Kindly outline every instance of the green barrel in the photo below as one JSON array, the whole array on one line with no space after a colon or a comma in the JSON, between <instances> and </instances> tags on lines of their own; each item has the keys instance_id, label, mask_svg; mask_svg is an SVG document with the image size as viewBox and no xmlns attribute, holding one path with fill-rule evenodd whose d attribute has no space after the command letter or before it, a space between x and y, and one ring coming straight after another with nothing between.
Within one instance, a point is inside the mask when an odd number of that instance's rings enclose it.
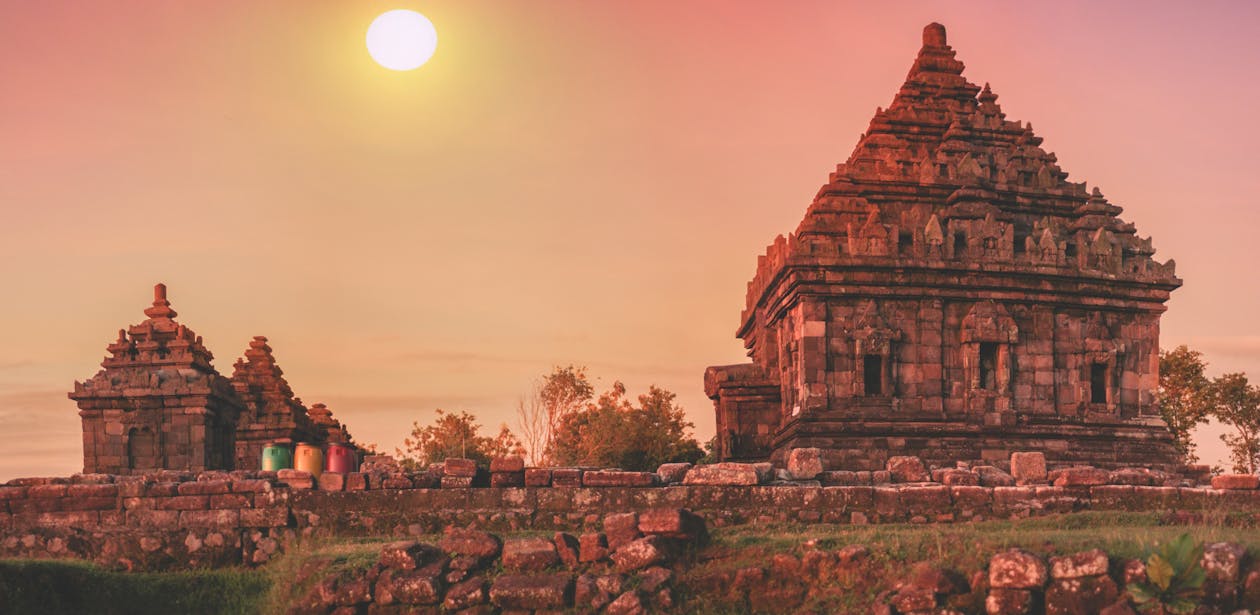
<instances>
[{"instance_id":1,"label":"green barrel","mask_svg":"<svg viewBox=\"0 0 1260 615\"><path fill-rule=\"evenodd\" d=\"M272 443L265 446L262 451L262 464L261 469L265 471L273 471L293 468L293 461L292 452L289 447L283 444Z\"/></svg>"}]
</instances>

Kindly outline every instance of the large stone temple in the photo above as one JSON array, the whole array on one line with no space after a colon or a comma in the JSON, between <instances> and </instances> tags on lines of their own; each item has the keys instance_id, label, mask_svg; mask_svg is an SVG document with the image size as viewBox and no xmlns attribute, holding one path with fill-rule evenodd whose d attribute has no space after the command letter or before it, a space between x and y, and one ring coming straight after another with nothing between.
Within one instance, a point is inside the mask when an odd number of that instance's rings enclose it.
<instances>
[{"instance_id":1,"label":"large stone temple","mask_svg":"<svg viewBox=\"0 0 1260 615\"><path fill-rule=\"evenodd\" d=\"M1098 190L1070 180L1029 124L1006 119L991 88L968 82L940 24L924 29L922 48L889 108L878 110L848 160L838 166L810 204L796 232L778 238L758 260L737 334L744 342L752 363L707 368L704 386L716 409L718 455L725 459L782 461L793 448L822 448L834 469L882 469L889 455L916 455L935 464L1004 459L1013 451L1043 451L1051 464L1170 467L1177 457L1153 397L1158 381L1159 320L1172 291L1181 285L1171 262L1153 260L1154 249Z\"/></svg>"},{"instance_id":2,"label":"large stone temple","mask_svg":"<svg viewBox=\"0 0 1260 615\"><path fill-rule=\"evenodd\" d=\"M348 432L321 403L307 410L284 379L265 337L255 337L229 379L215 370L212 355L198 335L176 320L163 283L155 286L153 305L144 310L147 320L120 331L97 375L83 382L76 382L69 397L77 402L83 426L84 472L126 474L162 469L197 471L219 469L257 469L263 447L270 442L353 443Z\"/></svg>"}]
</instances>

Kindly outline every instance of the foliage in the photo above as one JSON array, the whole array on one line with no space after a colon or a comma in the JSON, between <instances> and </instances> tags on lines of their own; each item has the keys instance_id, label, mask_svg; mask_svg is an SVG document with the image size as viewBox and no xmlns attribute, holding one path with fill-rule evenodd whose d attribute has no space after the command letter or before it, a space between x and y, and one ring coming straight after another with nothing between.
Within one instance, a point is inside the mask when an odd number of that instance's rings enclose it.
<instances>
[{"instance_id":1,"label":"foliage","mask_svg":"<svg viewBox=\"0 0 1260 615\"><path fill-rule=\"evenodd\" d=\"M1206 573L1201 564L1203 549L1201 544L1193 539L1190 534L1184 533L1165 544L1148 558L1146 570L1148 581L1135 584L1128 589L1142 612L1173 613L1179 614L1193 612L1198 604L1197 598L1202 595L1202 587L1206 579Z\"/></svg>"},{"instance_id":2,"label":"foliage","mask_svg":"<svg viewBox=\"0 0 1260 615\"><path fill-rule=\"evenodd\" d=\"M1186 463L1197 462L1191 433L1195 426L1207 423L1207 416L1210 409L1209 396L1209 382L1204 373L1206 364L1201 353L1182 345L1171 351L1161 350L1159 358L1159 381L1156 393L1161 414L1172 433L1178 451Z\"/></svg>"},{"instance_id":3,"label":"foliage","mask_svg":"<svg viewBox=\"0 0 1260 615\"><path fill-rule=\"evenodd\" d=\"M1244 373L1229 373L1214 379L1210 387L1211 414L1233 429L1235 433L1225 434L1220 437L1229 446L1234 472L1253 474L1260 468L1260 388L1250 385Z\"/></svg>"},{"instance_id":4,"label":"foliage","mask_svg":"<svg viewBox=\"0 0 1260 615\"><path fill-rule=\"evenodd\" d=\"M493 438L479 435L481 425L477 423L475 416L465 411L450 413L437 408L435 422L423 428L415 421L410 436L404 440L404 449L396 451L404 467L413 470L451 458L467 458L476 461L478 465L487 466L491 458L524 454L524 447L505 425L501 425L499 433Z\"/></svg>"},{"instance_id":5,"label":"foliage","mask_svg":"<svg viewBox=\"0 0 1260 615\"><path fill-rule=\"evenodd\" d=\"M535 384L530 394L520 399L518 403L518 425L523 435L530 465L554 465L548 457L548 452L552 450L554 436L565 417L583 409L593 396L594 390L586 375L586 368L570 365L566 367L558 367Z\"/></svg>"},{"instance_id":6,"label":"foliage","mask_svg":"<svg viewBox=\"0 0 1260 615\"><path fill-rule=\"evenodd\" d=\"M612 388L582 410L565 414L560 422L547 452L548 458L559 464L611 467L643 471L656 469L662 463L683 461L693 462L705 455L698 443L688 432L694 425L686 420L684 410L673 403L677 395L667 390L652 385L646 394L638 396L636 405L626 398L625 386L617 381Z\"/></svg>"}]
</instances>

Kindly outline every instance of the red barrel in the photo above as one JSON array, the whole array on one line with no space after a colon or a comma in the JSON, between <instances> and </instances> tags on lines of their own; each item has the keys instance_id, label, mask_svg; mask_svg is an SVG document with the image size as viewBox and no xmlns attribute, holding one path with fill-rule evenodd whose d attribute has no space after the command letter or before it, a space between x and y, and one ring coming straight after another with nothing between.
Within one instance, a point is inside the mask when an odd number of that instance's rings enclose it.
<instances>
[{"instance_id":1,"label":"red barrel","mask_svg":"<svg viewBox=\"0 0 1260 615\"><path fill-rule=\"evenodd\" d=\"M357 456L354 449L346 444L333 444L327 445L327 451L325 457L325 472L346 473L357 471Z\"/></svg>"}]
</instances>

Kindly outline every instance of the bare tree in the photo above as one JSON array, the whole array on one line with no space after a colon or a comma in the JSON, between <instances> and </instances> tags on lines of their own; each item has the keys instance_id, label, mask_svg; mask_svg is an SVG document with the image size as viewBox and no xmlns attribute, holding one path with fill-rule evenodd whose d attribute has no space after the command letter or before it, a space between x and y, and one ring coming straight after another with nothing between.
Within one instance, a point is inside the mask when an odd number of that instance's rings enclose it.
<instances>
[{"instance_id":1,"label":"bare tree","mask_svg":"<svg viewBox=\"0 0 1260 615\"><path fill-rule=\"evenodd\" d=\"M566 367L558 367L535 383L529 395L518 400L518 425L524 437L524 443L528 450L530 465L550 465L553 460L552 449L555 435L566 416L584 409L594 396L594 390L586 375L586 368L570 365Z\"/></svg>"}]
</instances>

